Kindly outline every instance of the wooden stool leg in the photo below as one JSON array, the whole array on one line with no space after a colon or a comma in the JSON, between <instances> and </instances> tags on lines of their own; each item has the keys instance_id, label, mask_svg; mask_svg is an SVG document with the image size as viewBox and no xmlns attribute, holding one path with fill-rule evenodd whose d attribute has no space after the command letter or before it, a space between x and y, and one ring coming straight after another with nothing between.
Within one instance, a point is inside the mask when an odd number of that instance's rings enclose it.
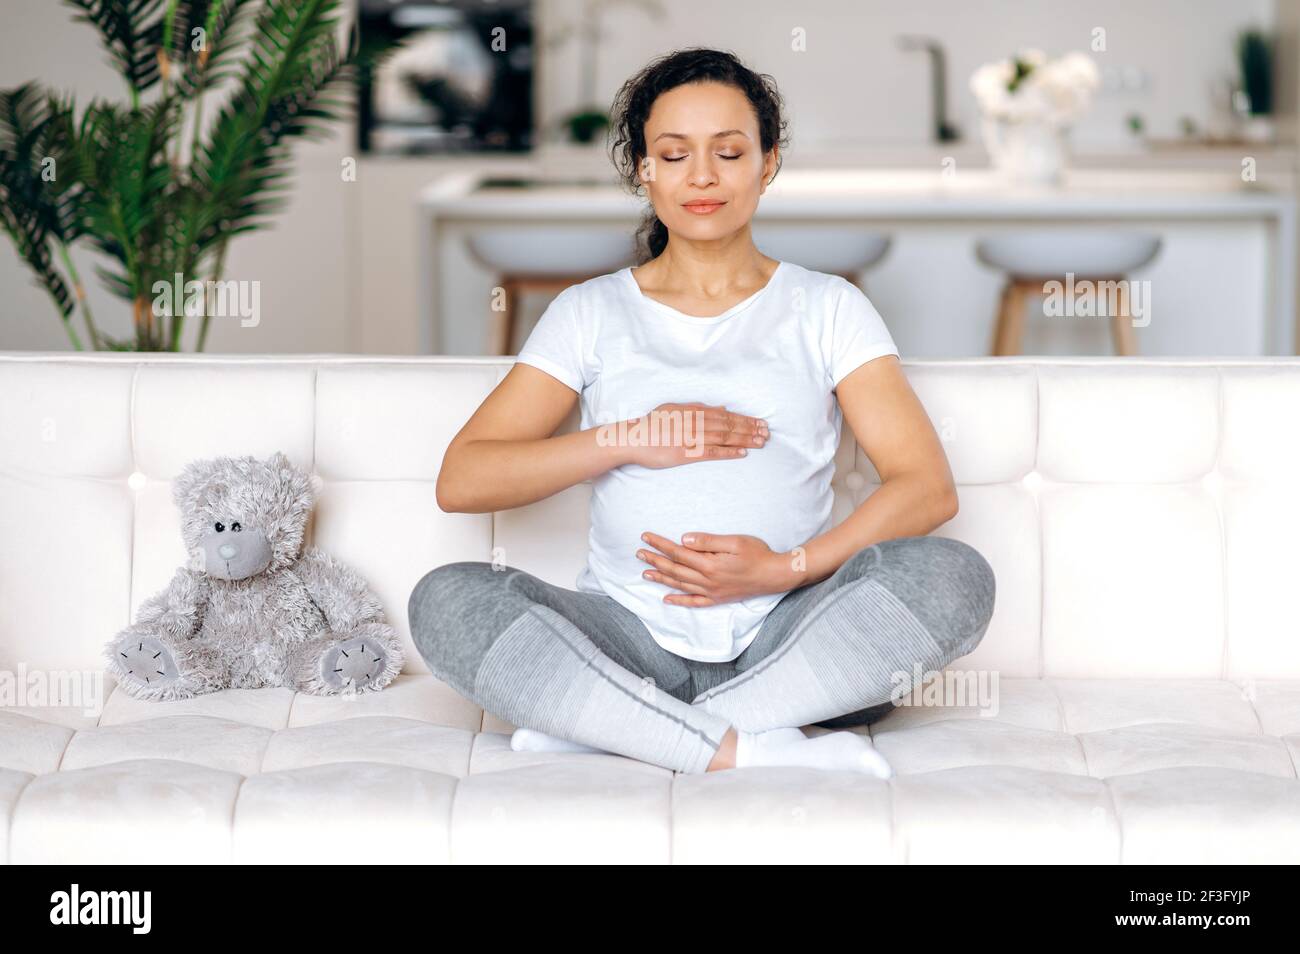
<instances>
[{"instance_id":1,"label":"wooden stool leg","mask_svg":"<svg viewBox=\"0 0 1300 954\"><path fill-rule=\"evenodd\" d=\"M502 348L499 353L503 355L510 355L514 354L513 348L516 329L518 325L523 295L527 288L526 283L516 282L511 286L507 308L504 314L504 328L502 334Z\"/></svg>"},{"instance_id":2,"label":"wooden stool leg","mask_svg":"<svg viewBox=\"0 0 1300 954\"><path fill-rule=\"evenodd\" d=\"M993 356L1018 355L1020 351L1023 334L1025 303L1025 283L1009 277L1004 287L995 332L992 352Z\"/></svg>"},{"instance_id":3,"label":"wooden stool leg","mask_svg":"<svg viewBox=\"0 0 1300 954\"><path fill-rule=\"evenodd\" d=\"M1137 353L1134 328L1132 323L1127 282L1121 280L1116 297L1116 309L1110 320L1115 351L1117 355L1131 356Z\"/></svg>"},{"instance_id":4,"label":"wooden stool leg","mask_svg":"<svg viewBox=\"0 0 1300 954\"><path fill-rule=\"evenodd\" d=\"M505 276L500 284L505 301L505 309L499 311L494 309L492 313L492 322L488 345L488 354L500 356L509 354L509 349L517 308L517 300L519 293L518 284L511 276Z\"/></svg>"}]
</instances>

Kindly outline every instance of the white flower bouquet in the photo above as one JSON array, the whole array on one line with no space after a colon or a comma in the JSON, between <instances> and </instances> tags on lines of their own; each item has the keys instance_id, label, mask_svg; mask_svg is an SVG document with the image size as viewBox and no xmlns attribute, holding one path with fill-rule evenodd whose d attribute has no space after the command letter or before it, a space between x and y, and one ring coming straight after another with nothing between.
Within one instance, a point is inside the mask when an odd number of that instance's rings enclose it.
<instances>
[{"instance_id":1,"label":"white flower bouquet","mask_svg":"<svg viewBox=\"0 0 1300 954\"><path fill-rule=\"evenodd\" d=\"M985 64L971 75L970 86L985 117L1013 121L1047 122L1057 126L1069 125L1085 111L1100 83L1099 71L1091 58L1082 52L1071 52L1051 61L1041 50L1027 49L1010 58Z\"/></svg>"}]
</instances>

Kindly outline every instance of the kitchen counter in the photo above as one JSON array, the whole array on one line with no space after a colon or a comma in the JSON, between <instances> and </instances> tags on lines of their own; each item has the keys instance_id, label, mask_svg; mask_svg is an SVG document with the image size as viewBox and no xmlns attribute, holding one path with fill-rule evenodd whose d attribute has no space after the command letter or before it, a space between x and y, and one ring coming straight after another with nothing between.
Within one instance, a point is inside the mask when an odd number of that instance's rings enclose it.
<instances>
[{"instance_id":1,"label":"kitchen counter","mask_svg":"<svg viewBox=\"0 0 1300 954\"><path fill-rule=\"evenodd\" d=\"M782 170L762 198L757 215L779 217L811 214L844 217L872 214L927 216L1032 214L1038 216L1086 209L1101 214L1149 214L1196 216L1214 212L1271 209L1293 205L1296 197L1282 182L1244 183L1239 174L1197 170L1069 170L1064 183L1057 187L1009 186L992 170L980 169L947 174L917 170L787 170ZM421 205L441 218L550 219L558 212L590 218L637 216L643 201L606 182L576 183L536 181L525 187L478 187L483 177L472 173L451 176L422 193Z\"/></svg>"},{"instance_id":2,"label":"kitchen counter","mask_svg":"<svg viewBox=\"0 0 1300 954\"><path fill-rule=\"evenodd\" d=\"M1076 169L1131 170L1182 169L1233 173L1243 156L1252 156L1261 175L1294 178L1298 169L1297 146L1286 142L1242 143L1195 143L1167 141L1149 144L1133 141L1072 147L1070 165ZM981 141L969 137L957 143L874 143L869 146L853 145L816 146L804 143L784 154L784 173L794 170L939 170L949 158L962 170L989 170L990 158ZM613 172L606 145L602 142L589 144L545 143L529 153L486 152L423 157L374 157L366 161L407 164L418 162L443 171L507 170L546 179L580 178L608 181Z\"/></svg>"}]
</instances>

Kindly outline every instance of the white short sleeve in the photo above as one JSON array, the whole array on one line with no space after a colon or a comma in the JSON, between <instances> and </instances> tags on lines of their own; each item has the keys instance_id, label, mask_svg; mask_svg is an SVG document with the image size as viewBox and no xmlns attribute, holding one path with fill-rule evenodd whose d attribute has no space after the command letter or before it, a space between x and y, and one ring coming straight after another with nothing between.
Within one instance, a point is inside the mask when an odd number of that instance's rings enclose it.
<instances>
[{"instance_id":1,"label":"white short sleeve","mask_svg":"<svg viewBox=\"0 0 1300 954\"><path fill-rule=\"evenodd\" d=\"M532 330L515 360L541 369L580 394L588 382L584 345L578 313L574 299L574 289L571 285L552 300Z\"/></svg>"},{"instance_id":2,"label":"white short sleeve","mask_svg":"<svg viewBox=\"0 0 1300 954\"><path fill-rule=\"evenodd\" d=\"M864 293L852 282L842 279L837 284L840 290L833 314L830 349L827 366L833 389L850 373L865 363L887 354L899 355L898 350L882 317Z\"/></svg>"}]
</instances>

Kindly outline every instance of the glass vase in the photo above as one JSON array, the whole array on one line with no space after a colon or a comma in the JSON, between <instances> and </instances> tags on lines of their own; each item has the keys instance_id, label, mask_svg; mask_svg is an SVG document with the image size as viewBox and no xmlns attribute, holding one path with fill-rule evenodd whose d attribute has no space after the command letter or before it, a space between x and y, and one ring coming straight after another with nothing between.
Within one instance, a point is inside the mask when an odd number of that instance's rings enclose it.
<instances>
[{"instance_id":1,"label":"glass vase","mask_svg":"<svg viewBox=\"0 0 1300 954\"><path fill-rule=\"evenodd\" d=\"M1011 120L995 117L984 117L982 124L982 136L993 166L1009 182L1033 185L1059 185L1063 180L1068 163L1068 148L1066 128L1049 122L1030 120Z\"/></svg>"}]
</instances>

